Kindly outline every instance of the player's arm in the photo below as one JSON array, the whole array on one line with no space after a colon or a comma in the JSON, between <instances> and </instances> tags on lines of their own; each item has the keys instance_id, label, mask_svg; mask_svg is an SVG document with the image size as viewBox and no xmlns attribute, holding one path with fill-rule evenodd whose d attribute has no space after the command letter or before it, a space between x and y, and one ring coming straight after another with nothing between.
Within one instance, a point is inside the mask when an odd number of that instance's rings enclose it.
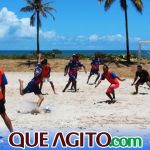
<instances>
[{"instance_id":1,"label":"player's arm","mask_svg":"<svg viewBox=\"0 0 150 150\"><path fill-rule=\"evenodd\" d=\"M105 80L105 78L103 74L102 75L100 79L96 85L95 84L95 88L100 84L102 80Z\"/></svg>"},{"instance_id":2,"label":"player's arm","mask_svg":"<svg viewBox=\"0 0 150 150\"><path fill-rule=\"evenodd\" d=\"M2 84L1 89L2 87L2 93L4 98L3 98L5 101L5 94L6 90L5 85L8 84L7 79L4 73L2 76Z\"/></svg>"},{"instance_id":3,"label":"player's arm","mask_svg":"<svg viewBox=\"0 0 150 150\"><path fill-rule=\"evenodd\" d=\"M2 90L3 98L5 101L5 85L2 85Z\"/></svg>"},{"instance_id":4,"label":"player's arm","mask_svg":"<svg viewBox=\"0 0 150 150\"><path fill-rule=\"evenodd\" d=\"M78 64L80 68L82 67L83 68L85 73L87 73L87 71L85 65L80 63L79 61L79 64Z\"/></svg>"},{"instance_id":5,"label":"player's arm","mask_svg":"<svg viewBox=\"0 0 150 150\"><path fill-rule=\"evenodd\" d=\"M36 63L40 64L41 62L42 53L38 53L37 56L37 57L38 62Z\"/></svg>"},{"instance_id":6,"label":"player's arm","mask_svg":"<svg viewBox=\"0 0 150 150\"><path fill-rule=\"evenodd\" d=\"M138 78L137 72L136 74L133 82L131 85L133 86L134 85Z\"/></svg>"},{"instance_id":7,"label":"player's arm","mask_svg":"<svg viewBox=\"0 0 150 150\"><path fill-rule=\"evenodd\" d=\"M121 81L125 81L127 79L121 78L118 76L116 76L117 79Z\"/></svg>"},{"instance_id":8,"label":"player's arm","mask_svg":"<svg viewBox=\"0 0 150 150\"><path fill-rule=\"evenodd\" d=\"M51 70L52 70L50 66L49 65L48 76L49 78L50 76L50 74Z\"/></svg>"},{"instance_id":9,"label":"player's arm","mask_svg":"<svg viewBox=\"0 0 150 150\"><path fill-rule=\"evenodd\" d=\"M68 72L69 66L69 64L65 66L64 72L64 76L66 76Z\"/></svg>"},{"instance_id":10,"label":"player's arm","mask_svg":"<svg viewBox=\"0 0 150 150\"><path fill-rule=\"evenodd\" d=\"M95 88L100 84L102 80L100 79L96 85L95 84Z\"/></svg>"}]
</instances>

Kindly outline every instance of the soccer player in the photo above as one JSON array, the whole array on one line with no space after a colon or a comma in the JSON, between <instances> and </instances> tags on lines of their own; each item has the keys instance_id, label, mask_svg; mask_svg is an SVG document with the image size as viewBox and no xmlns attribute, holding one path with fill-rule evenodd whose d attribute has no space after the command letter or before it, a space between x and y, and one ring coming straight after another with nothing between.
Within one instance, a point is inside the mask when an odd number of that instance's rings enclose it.
<instances>
[{"instance_id":1,"label":"soccer player","mask_svg":"<svg viewBox=\"0 0 150 150\"><path fill-rule=\"evenodd\" d=\"M10 132L13 132L13 129L12 124L10 119L6 113L5 106L5 85L7 85L8 84L7 79L3 70L4 69L0 69L0 114L4 121L6 125Z\"/></svg>"},{"instance_id":2,"label":"soccer player","mask_svg":"<svg viewBox=\"0 0 150 150\"><path fill-rule=\"evenodd\" d=\"M65 87L63 91L64 92L65 92L67 88L68 88L71 83L72 83L72 87L73 87L76 93L77 89L77 86L76 88L77 83L76 78L77 80L77 74L78 70L82 67L85 69L85 73L86 71L85 66L79 62L79 56L75 54L73 54L72 59L73 60L70 60L68 64L67 64L65 68L64 75L65 77L68 73L69 77L69 78L68 82Z\"/></svg>"},{"instance_id":3,"label":"soccer player","mask_svg":"<svg viewBox=\"0 0 150 150\"><path fill-rule=\"evenodd\" d=\"M141 68L143 67L140 65L139 66L138 64L137 69L134 80L132 84L132 86L135 85L135 89L136 91L132 94L138 94L138 91L139 85L143 85L144 83L148 83L147 84L150 88L150 76L148 72L149 71L147 71Z\"/></svg>"},{"instance_id":4,"label":"soccer player","mask_svg":"<svg viewBox=\"0 0 150 150\"><path fill-rule=\"evenodd\" d=\"M95 81L94 83L95 85L98 80L100 76L99 67L100 64L103 64L102 60L98 57L97 57L95 53L95 56L92 60L91 64L91 68L90 73L88 77L87 84L89 83L89 79L90 79L92 75L96 74L97 76L96 80Z\"/></svg>"},{"instance_id":5,"label":"soccer player","mask_svg":"<svg viewBox=\"0 0 150 150\"><path fill-rule=\"evenodd\" d=\"M78 53L73 55L77 56L76 57L76 59L78 66L76 77L77 80L78 72L81 68L83 68L85 73L87 73L85 65L80 62L80 55ZM74 87L72 83L70 91L71 90L73 90L73 86ZM77 90L79 90L78 88ZM77 85L76 84L76 86L77 86Z\"/></svg>"},{"instance_id":6,"label":"soccer player","mask_svg":"<svg viewBox=\"0 0 150 150\"><path fill-rule=\"evenodd\" d=\"M45 59L42 62L41 59L41 54L42 53L38 54L38 63L34 71L34 76L33 78L24 89L23 86L23 80L19 79L20 89L20 95L24 96L23 95L25 94L35 92L33 93L39 97L39 99L37 105L34 111L36 113L40 113L40 109L39 109L41 105L42 101L43 103L44 98L41 91L39 87L40 82L41 84L42 78L42 70L46 65L47 63Z\"/></svg>"},{"instance_id":7,"label":"soccer player","mask_svg":"<svg viewBox=\"0 0 150 150\"><path fill-rule=\"evenodd\" d=\"M54 93L55 94L56 94L54 85L50 78L51 67L50 66L47 62L47 59L45 59L46 63L47 63L43 69L42 70L42 78L43 78L40 84L40 90L42 90L43 82L48 81L50 84Z\"/></svg>"},{"instance_id":8,"label":"soccer player","mask_svg":"<svg viewBox=\"0 0 150 150\"><path fill-rule=\"evenodd\" d=\"M103 68L103 72L101 78L98 82L95 87L96 87L100 84L102 80L105 80L105 77L108 81L108 83L109 81L111 85L109 87L106 92L106 94L110 99L112 102L115 101L115 88L116 90L119 86L119 81L117 80L124 81L126 80L124 79L122 79L115 74L115 73L110 71L108 66L106 65L104 65Z\"/></svg>"}]
</instances>

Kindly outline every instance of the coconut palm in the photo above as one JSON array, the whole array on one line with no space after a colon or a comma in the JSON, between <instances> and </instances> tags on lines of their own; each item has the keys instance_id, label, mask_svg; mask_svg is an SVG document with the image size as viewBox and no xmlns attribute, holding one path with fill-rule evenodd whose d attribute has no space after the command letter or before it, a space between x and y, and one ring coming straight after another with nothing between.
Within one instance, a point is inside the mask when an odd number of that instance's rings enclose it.
<instances>
[{"instance_id":1,"label":"coconut palm","mask_svg":"<svg viewBox=\"0 0 150 150\"><path fill-rule=\"evenodd\" d=\"M41 22L40 15L46 18L47 18L47 14L49 14L53 19L54 20L55 18L53 14L52 15L51 11L56 10L54 8L50 6L50 4L51 2L44 3L43 0L26 0L26 1L28 5L20 9L22 10L19 11L26 12L33 12L32 16L30 18L30 25L33 26L34 26L35 22L36 19L37 21L37 53L41 52L40 51L39 36L39 31L41 26Z\"/></svg>"},{"instance_id":2,"label":"coconut palm","mask_svg":"<svg viewBox=\"0 0 150 150\"><path fill-rule=\"evenodd\" d=\"M126 42L127 56L127 62L130 63L130 58L129 43L128 28L128 18L127 9L128 5L127 4L127 0L120 0L120 5L123 10L125 14L125 21L126 35ZM134 6L137 10L138 12L142 13L143 5L142 0L130 0ZM115 0L105 0L105 5L105 7L104 5L106 11L109 9ZM104 1L104 0L98 0L100 3Z\"/></svg>"}]
</instances>

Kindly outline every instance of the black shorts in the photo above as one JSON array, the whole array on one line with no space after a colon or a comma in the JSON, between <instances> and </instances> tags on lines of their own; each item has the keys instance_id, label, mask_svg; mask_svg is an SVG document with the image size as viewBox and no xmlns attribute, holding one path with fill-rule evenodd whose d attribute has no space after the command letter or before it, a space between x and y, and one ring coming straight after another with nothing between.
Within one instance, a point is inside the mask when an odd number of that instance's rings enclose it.
<instances>
[{"instance_id":1,"label":"black shorts","mask_svg":"<svg viewBox=\"0 0 150 150\"><path fill-rule=\"evenodd\" d=\"M5 101L4 100L0 100L0 114L6 113L5 112Z\"/></svg>"},{"instance_id":2,"label":"black shorts","mask_svg":"<svg viewBox=\"0 0 150 150\"><path fill-rule=\"evenodd\" d=\"M148 79L140 79L136 82L142 85L146 82L150 82Z\"/></svg>"},{"instance_id":3,"label":"black shorts","mask_svg":"<svg viewBox=\"0 0 150 150\"><path fill-rule=\"evenodd\" d=\"M42 94L41 89L40 91L39 85L34 84L33 82L29 82L25 89L23 90L23 94L32 93L33 91L35 95L39 95Z\"/></svg>"},{"instance_id":4,"label":"black shorts","mask_svg":"<svg viewBox=\"0 0 150 150\"><path fill-rule=\"evenodd\" d=\"M95 75L93 74L100 75L99 71L97 70L91 70L90 73L90 75Z\"/></svg>"}]
</instances>

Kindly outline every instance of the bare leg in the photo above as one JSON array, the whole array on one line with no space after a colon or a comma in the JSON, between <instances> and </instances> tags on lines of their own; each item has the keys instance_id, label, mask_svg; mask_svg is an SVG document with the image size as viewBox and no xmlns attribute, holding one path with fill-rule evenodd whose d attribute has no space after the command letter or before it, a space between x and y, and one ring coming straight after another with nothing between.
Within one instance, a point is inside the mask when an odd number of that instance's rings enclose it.
<instances>
[{"instance_id":1,"label":"bare leg","mask_svg":"<svg viewBox=\"0 0 150 150\"><path fill-rule=\"evenodd\" d=\"M37 103L37 108L36 106L35 112L38 113L40 112L40 109L39 109L41 105L41 103L42 103L44 99L43 95L39 94L41 95L38 95L39 99Z\"/></svg>"},{"instance_id":2,"label":"bare leg","mask_svg":"<svg viewBox=\"0 0 150 150\"><path fill-rule=\"evenodd\" d=\"M95 81L95 85L98 80L100 76L98 73L96 80Z\"/></svg>"},{"instance_id":3,"label":"bare leg","mask_svg":"<svg viewBox=\"0 0 150 150\"><path fill-rule=\"evenodd\" d=\"M77 90L76 85L77 84L76 80L72 82L72 84L76 93Z\"/></svg>"},{"instance_id":4,"label":"bare leg","mask_svg":"<svg viewBox=\"0 0 150 150\"><path fill-rule=\"evenodd\" d=\"M150 89L150 82L146 82L149 87Z\"/></svg>"},{"instance_id":5,"label":"bare leg","mask_svg":"<svg viewBox=\"0 0 150 150\"><path fill-rule=\"evenodd\" d=\"M138 81L135 85L135 88L136 92L135 90L134 94L138 94L138 88L140 84Z\"/></svg>"},{"instance_id":6,"label":"bare leg","mask_svg":"<svg viewBox=\"0 0 150 150\"><path fill-rule=\"evenodd\" d=\"M113 99L115 99L115 91L113 87L112 90Z\"/></svg>"},{"instance_id":7,"label":"bare leg","mask_svg":"<svg viewBox=\"0 0 150 150\"><path fill-rule=\"evenodd\" d=\"M23 80L19 79L18 82L19 80L20 88L20 95L24 95L23 90Z\"/></svg>"},{"instance_id":8,"label":"bare leg","mask_svg":"<svg viewBox=\"0 0 150 150\"><path fill-rule=\"evenodd\" d=\"M1 116L3 119L6 125L10 132L13 132L13 129L11 121L7 115L8 114L4 113L2 114L1 115Z\"/></svg>"},{"instance_id":9,"label":"bare leg","mask_svg":"<svg viewBox=\"0 0 150 150\"><path fill-rule=\"evenodd\" d=\"M113 99L110 93L106 93L106 95L111 99L109 100L113 101Z\"/></svg>"},{"instance_id":10,"label":"bare leg","mask_svg":"<svg viewBox=\"0 0 150 150\"><path fill-rule=\"evenodd\" d=\"M70 79L62 92L65 92L66 90L69 86L72 81Z\"/></svg>"},{"instance_id":11,"label":"bare leg","mask_svg":"<svg viewBox=\"0 0 150 150\"><path fill-rule=\"evenodd\" d=\"M89 82L90 77L91 79L92 74L90 72L90 75L88 76L87 85Z\"/></svg>"},{"instance_id":12,"label":"bare leg","mask_svg":"<svg viewBox=\"0 0 150 150\"><path fill-rule=\"evenodd\" d=\"M71 86L71 90L73 90L73 86L74 87L72 82Z\"/></svg>"},{"instance_id":13,"label":"bare leg","mask_svg":"<svg viewBox=\"0 0 150 150\"><path fill-rule=\"evenodd\" d=\"M42 90L43 85L43 81L41 81L40 86L40 90Z\"/></svg>"},{"instance_id":14,"label":"bare leg","mask_svg":"<svg viewBox=\"0 0 150 150\"><path fill-rule=\"evenodd\" d=\"M52 81L50 81L51 86L54 93L55 94L56 94L54 85Z\"/></svg>"}]
</instances>

